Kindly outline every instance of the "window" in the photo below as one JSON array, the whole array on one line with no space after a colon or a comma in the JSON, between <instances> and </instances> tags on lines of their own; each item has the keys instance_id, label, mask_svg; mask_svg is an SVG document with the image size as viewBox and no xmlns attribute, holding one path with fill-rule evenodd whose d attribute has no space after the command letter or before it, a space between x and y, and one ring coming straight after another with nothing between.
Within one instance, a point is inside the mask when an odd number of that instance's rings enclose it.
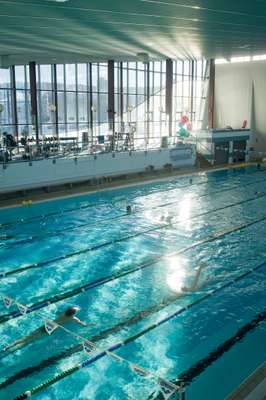
<instances>
[{"instance_id":1,"label":"window","mask_svg":"<svg viewBox=\"0 0 266 400\"><path fill-rule=\"evenodd\" d=\"M109 134L108 113L108 63L80 63L76 64L36 65L37 89L38 123L40 136L77 136L81 141L81 132L92 129L94 136ZM165 112L166 61L153 61L148 63L138 62L115 62L114 69L115 113L115 132L128 132L133 123L136 129L134 136L138 146L148 145L159 145L161 138L169 133L168 126L168 117ZM0 69L0 102L2 109L0 116L0 130L16 131L21 135L32 135L31 105L29 75L29 66L19 65L12 69ZM195 128L200 126L200 112L203 101L203 90L205 83L206 60L174 60L173 67L173 134L177 128L181 116L186 113ZM16 100L16 111L14 106Z\"/></svg>"}]
</instances>

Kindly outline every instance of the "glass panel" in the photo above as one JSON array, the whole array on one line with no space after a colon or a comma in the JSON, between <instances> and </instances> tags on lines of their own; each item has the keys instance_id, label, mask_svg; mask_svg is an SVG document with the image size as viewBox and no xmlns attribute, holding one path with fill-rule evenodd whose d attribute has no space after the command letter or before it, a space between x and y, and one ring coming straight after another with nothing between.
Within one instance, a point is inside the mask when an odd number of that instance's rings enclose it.
<instances>
[{"instance_id":1,"label":"glass panel","mask_svg":"<svg viewBox=\"0 0 266 400\"><path fill-rule=\"evenodd\" d=\"M68 90L75 91L76 89L76 65L74 64L67 64L65 65L66 77L66 89Z\"/></svg>"},{"instance_id":2,"label":"glass panel","mask_svg":"<svg viewBox=\"0 0 266 400\"><path fill-rule=\"evenodd\" d=\"M63 92L58 92L58 121L60 122L64 122L65 120L65 93Z\"/></svg>"},{"instance_id":3,"label":"glass panel","mask_svg":"<svg viewBox=\"0 0 266 400\"><path fill-rule=\"evenodd\" d=\"M184 75L189 75L190 73L190 65L189 61L184 61Z\"/></svg>"},{"instance_id":4,"label":"glass panel","mask_svg":"<svg viewBox=\"0 0 266 400\"><path fill-rule=\"evenodd\" d=\"M100 64L99 67L99 77L98 90L101 92L103 92L107 93L108 91L108 73L107 64Z\"/></svg>"},{"instance_id":5,"label":"glass panel","mask_svg":"<svg viewBox=\"0 0 266 400\"><path fill-rule=\"evenodd\" d=\"M25 70L24 66L16 66L15 68L16 86L17 89L24 89L26 88L25 75Z\"/></svg>"},{"instance_id":6,"label":"glass panel","mask_svg":"<svg viewBox=\"0 0 266 400\"><path fill-rule=\"evenodd\" d=\"M161 82L162 74L158 73L154 73L154 93L158 93L161 89Z\"/></svg>"},{"instance_id":7,"label":"glass panel","mask_svg":"<svg viewBox=\"0 0 266 400\"><path fill-rule=\"evenodd\" d=\"M130 69L134 69L135 71L136 67L136 62L129 62L128 65L129 70Z\"/></svg>"},{"instance_id":8,"label":"glass panel","mask_svg":"<svg viewBox=\"0 0 266 400\"><path fill-rule=\"evenodd\" d=\"M115 66L114 73L114 92L117 93L119 92L120 88L120 68L116 67ZM115 65L118 65L118 63L115 63Z\"/></svg>"},{"instance_id":9,"label":"glass panel","mask_svg":"<svg viewBox=\"0 0 266 400\"><path fill-rule=\"evenodd\" d=\"M197 63L197 70L196 74L198 77L202 77L203 73L202 75L202 67L203 65L201 60L198 60Z\"/></svg>"},{"instance_id":10,"label":"glass panel","mask_svg":"<svg viewBox=\"0 0 266 400\"><path fill-rule=\"evenodd\" d=\"M123 63L123 89L124 93L128 93L128 71L126 67L125 68L126 63Z\"/></svg>"},{"instance_id":11,"label":"glass panel","mask_svg":"<svg viewBox=\"0 0 266 400\"><path fill-rule=\"evenodd\" d=\"M77 118L76 111L76 94L71 92L66 92L66 96L67 114L67 122L76 122Z\"/></svg>"},{"instance_id":12,"label":"glass panel","mask_svg":"<svg viewBox=\"0 0 266 400\"><path fill-rule=\"evenodd\" d=\"M59 124L58 128L59 130L59 134L60 132L61 136L65 136L64 135L66 132L66 128L64 124Z\"/></svg>"},{"instance_id":13,"label":"glass panel","mask_svg":"<svg viewBox=\"0 0 266 400\"><path fill-rule=\"evenodd\" d=\"M99 94L99 104L98 121L99 123L108 122L108 115L107 111L108 107L108 98L107 94Z\"/></svg>"},{"instance_id":14,"label":"glass panel","mask_svg":"<svg viewBox=\"0 0 266 400\"><path fill-rule=\"evenodd\" d=\"M27 124L31 122L29 119L29 113L27 110L27 106L30 107L30 100L28 96L28 103L26 100L27 96L27 92L23 90L18 90L16 91L17 107L17 111L18 123L21 124Z\"/></svg>"},{"instance_id":15,"label":"glass panel","mask_svg":"<svg viewBox=\"0 0 266 400\"><path fill-rule=\"evenodd\" d=\"M55 129L55 125L53 124L43 124L42 127L42 132L43 136L56 136Z\"/></svg>"},{"instance_id":16,"label":"glass panel","mask_svg":"<svg viewBox=\"0 0 266 400\"><path fill-rule=\"evenodd\" d=\"M137 69L140 70L144 70L145 66L145 64L141 62L137 62Z\"/></svg>"},{"instance_id":17,"label":"glass panel","mask_svg":"<svg viewBox=\"0 0 266 400\"><path fill-rule=\"evenodd\" d=\"M128 92L134 94L136 93L136 71L134 70L129 70L128 79Z\"/></svg>"},{"instance_id":18,"label":"glass panel","mask_svg":"<svg viewBox=\"0 0 266 400\"><path fill-rule=\"evenodd\" d=\"M10 69L8 68L6 69L0 68L0 88L10 88L11 86L10 73Z\"/></svg>"},{"instance_id":19,"label":"glass panel","mask_svg":"<svg viewBox=\"0 0 266 400\"><path fill-rule=\"evenodd\" d=\"M159 72L161 71L161 62L156 62L152 63L154 64L154 71Z\"/></svg>"},{"instance_id":20,"label":"glass panel","mask_svg":"<svg viewBox=\"0 0 266 400\"><path fill-rule=\"evenodd\" d=\"M78 64L77 67L77 76L78 84L77 82L78 90L79 91L86 91L88 90L87 83L87 64Z\"/></svg>"},{"instance_id":21,"label":"glass panel","mask_svg":"<svg viewBox=\"0 0 266 400\"><path fill-rule=\"evenodd\" d=\"M57 89L60 90L64 90L64 65L58 65L56 66L57 74Z\"/></svg>"},{"instance_id":22,"label":"glass panel","mask_svg":"<svg viewBox=\"0 0 266 400\"><path fill-rule=\"evenodd\" d=\"M0 89L0 103L3 108L3 110L0 114L0 124L12 124L12 106L11 91L9 90Z\"/></svg>"},{"instance_id":23,"label":"glass panel","mask_svg":"<svg viewBox=\"0 0 266 400\"><path fill-rule=\"evenodd\" d=\"M138 71L138 77L137 75L138 83L138 94L144 94L145 92L145 80L144 71Z\"/></svg>"},{"instance_id":24,"label":"glass panel","mask_svg":"<svg viewBox=\"0 0 266 400\"><path fill-rule=\"evenodd\" d=\"M92 90L93 92L97 92L98 90L98 65L96 64L92 64Z\"/></svg>"},{"instance_id":25,"label":"glass panel","mask_svg":"<svg viewBox=\"0 0 266 400\"><path fill-rule=\"evenodd\" d=\"M51 65L40 65L40 77L39 86L41 89L48 90L52 90L52 78L51 69Z\"/></svg>"},{"instance_id":26,"label":"glass panel","mask_svg":"<svg viewBox=\"0 0 266 400\"><path fill-rule=\"evenodd\" d=\"M42 124L51 123L54 121L53 111L50 110L50 107L53 103L53 93L50 91L40 91L40 97L39 109L41 117L40 121L38 121Z\"/></svg>"},{"instance_id":27,"label":"glass panel","mask_svg":"<svg viewBox=\"0 0 266 400\"><path fill-rule=\"evenodd\" d=\"M87 97L87 93L78 93L78 121L81 122L87 122L88 120L88 112Z\"/></svg>"}]
</instances>

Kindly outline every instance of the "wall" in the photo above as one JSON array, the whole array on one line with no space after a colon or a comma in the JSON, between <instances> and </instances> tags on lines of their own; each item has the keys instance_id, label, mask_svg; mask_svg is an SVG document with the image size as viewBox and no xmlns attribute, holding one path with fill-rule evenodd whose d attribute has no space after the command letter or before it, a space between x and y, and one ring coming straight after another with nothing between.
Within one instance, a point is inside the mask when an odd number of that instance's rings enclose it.
<instances>
[{"instance_id":1,"label":"wall","mask_svg":"<svg viewBox=\"0 0 266 400\"><path fill-rule=\"evenodd\" d=\"M32 162L31 166L29 162L10 163L0 167L0 193L8 192L30 188L34 188L61 184L69 182L85 181L96 177L111 176L144 171L151 165L156 169L163 169L165 164L171 164L175 167L193 166L195 163L195 148L191 145L182 145L172 149L163 149L144 151L99 154L96 156L90 155L79 157L57 158L55 164L52 159L37 160Z\"/></svg>"},{"instance_id":2,"label":"wall","mask_svg":"<svg viewBox=\"0 0 266 400\"><path fill-rule=\"evenodd\" d=\"M216 65L215 98L215 109L214 122L216 128L223 128L228 125L236 129L241 127L244 120L248 120L248 126L253 132L253 137L250 144L257 151L266 151L266 67L266 61L252 61L254 62L235 63Z\"/></svg>"}]
</instances>

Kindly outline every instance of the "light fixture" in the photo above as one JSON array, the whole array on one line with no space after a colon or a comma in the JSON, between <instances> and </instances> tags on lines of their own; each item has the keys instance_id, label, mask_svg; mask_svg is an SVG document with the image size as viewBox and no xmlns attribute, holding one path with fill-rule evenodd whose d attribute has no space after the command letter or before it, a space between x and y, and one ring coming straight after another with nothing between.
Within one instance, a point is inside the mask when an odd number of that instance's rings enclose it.
<instances>
[{"instance_id":1,"label":"light fixture","mask_svg":"<svg viewBox=\"0 0 266 400\"><path fill-rule=\"evenodd\" d=\"M144 63L148 63L149 61L149 55L148 53L140 52L136 54L138 55L137 56L138 60Z\"/></svg>"}]
</instances>

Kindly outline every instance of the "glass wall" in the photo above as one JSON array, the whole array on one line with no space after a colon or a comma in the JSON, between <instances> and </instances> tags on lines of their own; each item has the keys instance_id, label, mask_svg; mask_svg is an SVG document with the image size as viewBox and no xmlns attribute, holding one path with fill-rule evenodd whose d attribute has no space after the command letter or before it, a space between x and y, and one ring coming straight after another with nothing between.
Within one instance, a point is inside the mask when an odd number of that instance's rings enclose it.
<instances>
[{"instance_id":1,"label":"glass wall","mask_svg":"<svg viewBox=\"0 0 266 400\"><path fill-rule=\"evenodd\" d=\"M23 136L25 137L33 134L32 126L31 111L30 87L29 78L29 66L15 66L15 91L17 110L17 118L18 130L19 136ZM15 127L12 128L15 130Z\"/></svg>"},{"instance_id":2,"label":"glass wall","mask_svg":"<svg viewBox=\"0 0 266 400\"><path fill-rule=\"evenodd\" d=\"M206 62L202 60L195 61L189 60L173 60L173 101L172 132L169 132L169 118L165 111L166 61L155 61L147 63L137 62L114 62L114 69L114 132L134 132L134 139L142 145L149 146L155 145L162 136L175 135L178 128L181 117L186 115L195 129L201 127L200 110L203 99L203 92ZM39 137L72 137L81 140L83 132L88 132L93 141L97 141L97 137L112 134L108 121L108 63L102 63L78 64L36 65L38 121ZM29 75L29 66L15 66L14 69L0 69L0 133L7 131L13 134L17 131L19 138L26 136L35 136L32 126Z\"/></svg>"},{"instance_id":3,"label":"glass wall","mask_svg":"<svg viewBox=\"0 0 266 400\"><path fill-rule=\"evenodd\" d=\"M5 131L12 134L13 128L12 124L13 122L13 109L12 92L11 73L10 69L0 69L0 127L1 131Z\"/></svg>"}]
</instances>

